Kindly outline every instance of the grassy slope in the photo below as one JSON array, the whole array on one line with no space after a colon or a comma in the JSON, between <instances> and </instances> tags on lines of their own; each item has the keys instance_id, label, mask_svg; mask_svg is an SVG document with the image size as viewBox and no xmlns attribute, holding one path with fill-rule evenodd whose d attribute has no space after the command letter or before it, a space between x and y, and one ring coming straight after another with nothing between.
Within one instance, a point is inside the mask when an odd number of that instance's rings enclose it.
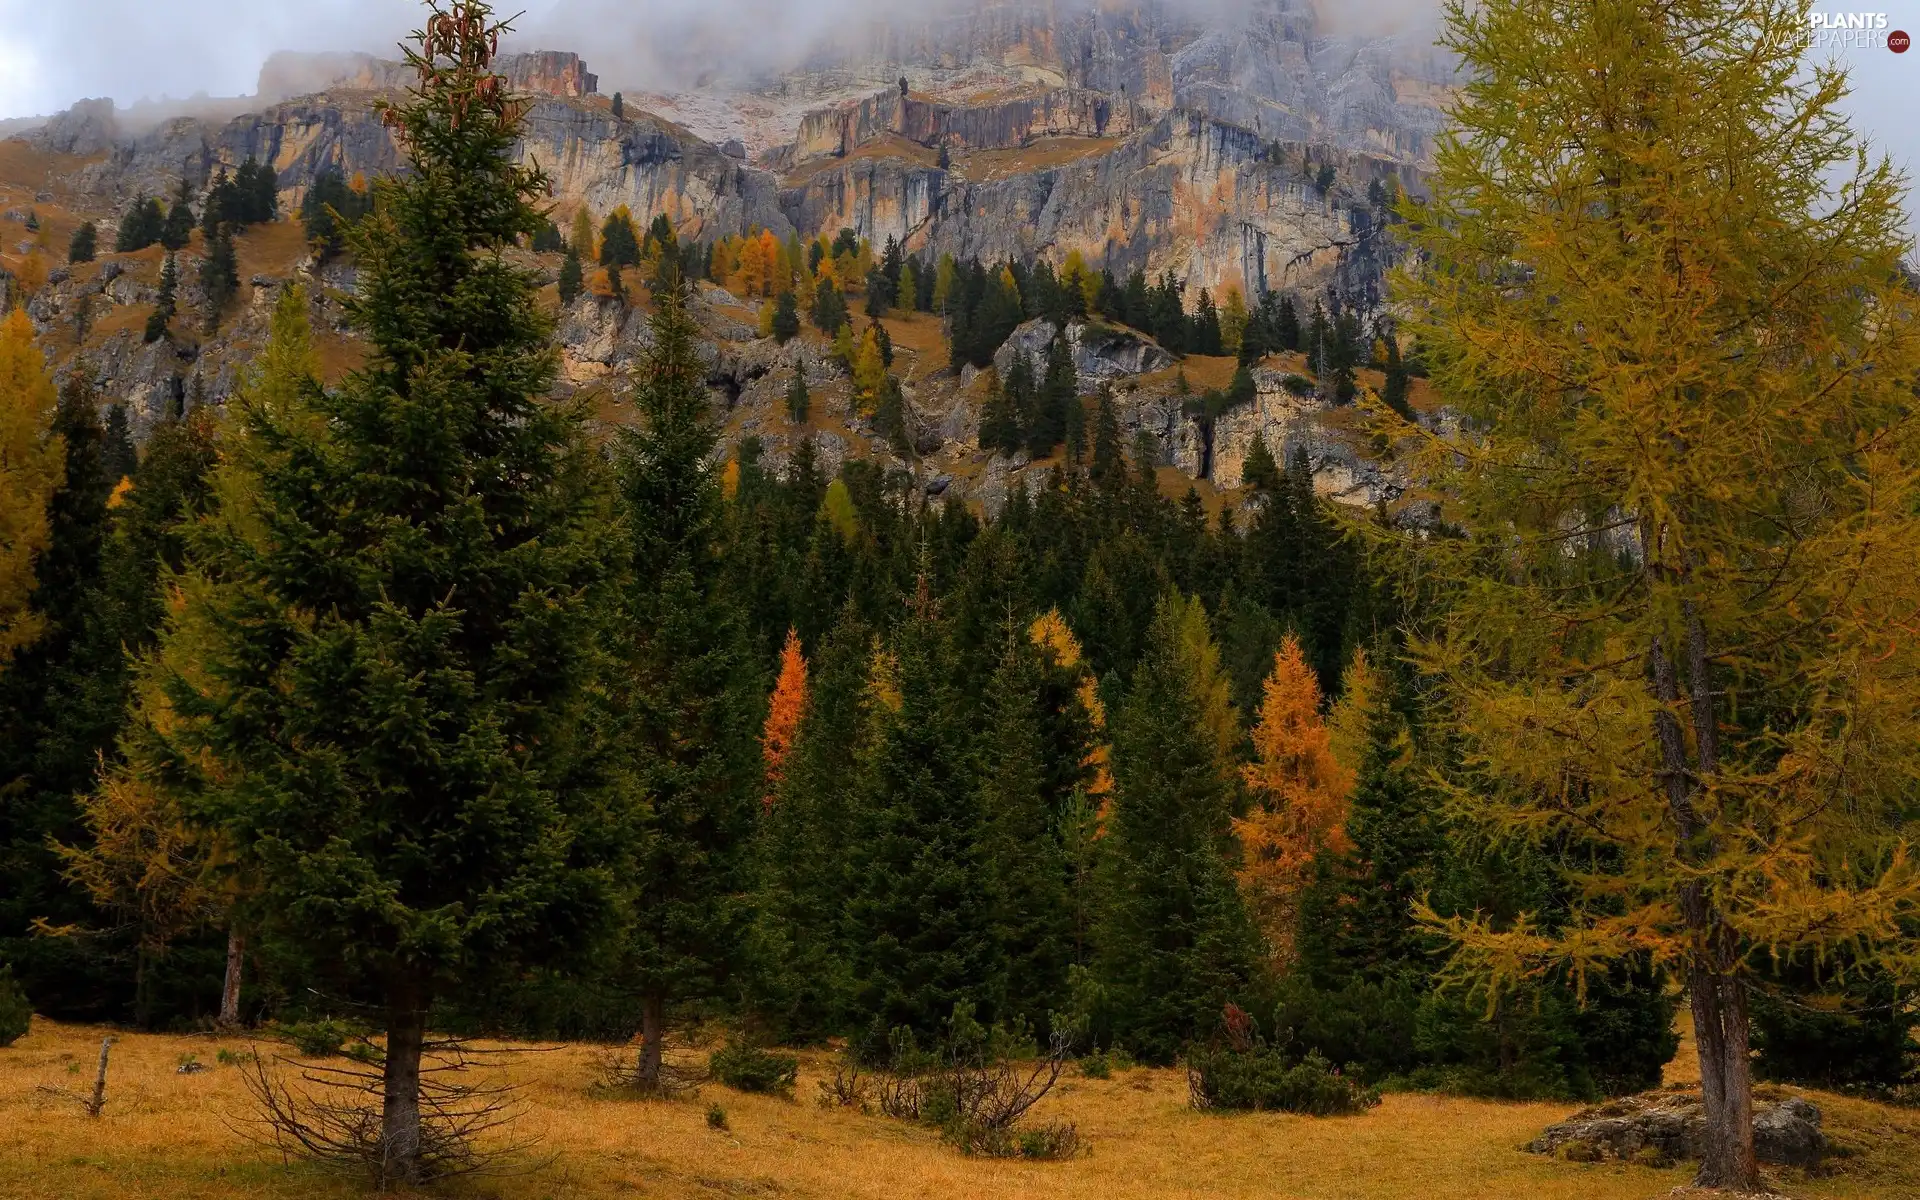
<instances>
[{"instance_id":1,"label":"grassy slope","mask_svg":"<svg viewBox=\"0 0 1920 1200\"><path fill-rule=\"evenodd\" d=\"M1322 1120L1281 1115L1203 1116L1187 1109L1184 1077L1173 1071L1133 1070L1105 1082L1072 1077L1035 1112L1040 1119L1071 1118L1091 1140L1091 1153L1067 1163L1032 1164L963 1158L925 1131L877 1116L823 1110L814 1103L822 1059L807 1056L796 1103L707 1087L697 1101L645 1103L590 1095L600 1050L571 1046L482 1068L519 1084L526 1111L517 1133L540 1139L520 1174L441 1189L440 1195L534 1198L777 1196L887 1200L1018 1196L1067 1200L1222 1200L1523 1197L1527 1200L1637 1200L1665 1195L1685 1178L1685 1171L1565 1164L1521 1153L1515 1147L1568 1110L1561 1105L1489 1103L1428 1096L1393 1096L1367 1116ZM242 1135L251 1111L237 1067L213 1065L219 1048L242 1049L243 1039L127 1034L114 1050L106 1114L95 1123L71 1101L38 1090L42 1084L79 1090L89 1085L102 1029L37 1021L31 1034L0 1054L0 1196L25 1200L346 1196L357 1190L249 1144ZM1824 1096L1830 1132L1860 1151L1836 1177L1786 1183L1796 1196L1843 1198L1920 1196L1920 1115ZM708 1129L706 1105L723 1104L732 1129ZM181 1076L175 1066L189 1052L211 1068Z\"/></svg>"}]
</instances>

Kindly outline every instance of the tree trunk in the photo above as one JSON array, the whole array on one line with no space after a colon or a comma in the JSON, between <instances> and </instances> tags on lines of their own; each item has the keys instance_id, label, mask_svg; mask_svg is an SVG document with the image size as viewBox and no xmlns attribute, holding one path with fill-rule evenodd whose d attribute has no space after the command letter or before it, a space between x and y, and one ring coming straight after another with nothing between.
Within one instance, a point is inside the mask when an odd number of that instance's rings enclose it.
<instances>
[{"instance_id":1,"label":"tree trunk","mask_svg":"<svg viewBox=\"0 0 1920 1200\"><path fill-rule=\"evenodd\" d=\"M236 1028L240 1023L240 996L243 965L246 946L246 936L237 926L230 928L227 951L227 959L218 1022L222 1028Z\"/></svg>"},{"instance_id":2,"label":"tree trunk","mask_svg":"<svg viewBox=\"0 0 1920 1200\"><path fill-rule=\"evenodd\" d=\"M642 1044L639 1057L636 1080L640 1088L647 1091L658 1091L660 1087L663 1052L664 1024L664 997L658 992L648 992L643 999Z\"/></svg>"},{"instance_id":3,"label":"tree trunk","mask_svg":"<svg viewBox=\"0 0 1920 1200\"><path fill-rule=\"evenodd\" d=\"M1692 943L1688 965L1688 982L1702 1082L1706 1143L1696 1185L1745 1192L1762 1190L1753 1145L1749 1018L1735 935L1710 903L1703 884L1697 877L1680 886L1679 907ZM1689 688L1686 703L1694 733L1692 760L1676 711L1682 699L1675 664L1662 639L1655 638L1649 657L1655 696L1669 707L1657 714L1655 731L1662 755L1662 782L1679 837L1681 858L1694 865L1710 861L1714 850L1710 833L1694 802L1704 782L1717 771L1717 719L1705 631L1691 600L1683 605L1687 626L1684 650Z\"/></svg>"},{"instance_id":4,"label":"tree trunk","mask_svg":"<svg viewBox=\"0 0 1920 1200\"><path fill-rule=\"evenodd\" d=\"M384 1069L381 1146L383 1183L412 1183L420 1180L421 1117L420 1112L420 1069L425 1019L424 995L410 983L396 986L390 994Z\"/></svg>"},{"instance_id":5,"label":"tree trunk","mask_svg":"<svg viewBox=\"0 0 1920 1200\"><path fill-rule=\"evenodd\" d=\"M1741 1191L1762 1191L1752 1137L1752 1089L1746 995L1743 981L1697 962L1690 972L1690 995L1701 1074L1707 1136L1702 1163L1695 1180L1696 1186Z\"/></svg>"}]
</instances>

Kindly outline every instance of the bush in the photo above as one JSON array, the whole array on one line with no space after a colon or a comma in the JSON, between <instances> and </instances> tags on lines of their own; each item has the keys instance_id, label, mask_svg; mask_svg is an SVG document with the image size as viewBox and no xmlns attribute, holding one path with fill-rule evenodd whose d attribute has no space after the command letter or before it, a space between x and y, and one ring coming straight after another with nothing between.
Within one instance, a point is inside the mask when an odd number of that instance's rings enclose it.
<instances>
[{"instance_id":1,"label":"bush","mask_svg":"<svg viewBox=\"0 0 1920 1200\"><path fill-rule=\"evenodd\" d=\"M1260 1044L1242 1051L1231 1047L1192 1051L1187 1060L1191 1105L1200 1110L1282 1111L1317 1116L1345 1115L1363 1111L1380 1103L1380 1092L1344 1075L1318 1054L1311 1052L1297 1062L1275 1048Z\"/></svg>"},{"instance_id":2,"label":"bush","mask_svg":"<svg viewBox=\"0 0 1920 1200\"><path fill-rule=\"evenodd\" d=\"M795 1056L771 1053L736 1041L710 1055L709 1070L713 1078L722 1084L743 1092L790 1094L795 1085L799 1061Z\"/></svg>"},{"instance_id":3,"label":"bush","mask_svg":"<svg viewBox=\"0 0 1920 1200\"><path fill-rule=\"evenodd\" d=\"M1296 373L1289 373L1282 380L1282 386L1289 392L1296 396L1303 397L1310 395L1315 389L1315 385L1312 380Z\"/></svg>"},{"instance_id":4,"label":"bush","mask_svg":"<svg viewBox=\"0 0 1920 1200\"><path fill-rule=\"evenodd\" d=\"M881 1110L887 1115L940 1128L943 1139L966 1153L996 1157L1066 1158L1078 1152L1082 1144L1074 1125L1056 1122L1041 1126L1021 1125L1022 1117L1049 1092L1063 1071L1071 1038L1064 1030L1056 1031L1046 1054L1039 1055L1026 1028L982 1027L973 1017L970 1003L956 1003L943 1044L935 1051L920 1050L909 1029L897 1027L890 1036L891 1065L877 1087Z\"/></svg>"},{"instance_id":5,"label":"bush","mask_svg":"<svg viewBox=\"0 0 1920 1200\"><path fill-rule=\"evenodd\" d=\"M10 967L0 966L0 1048L9 1046L27 1033L30 1027L31 1007L26 995L12 975Z\"/></svg>"},{"instance_id":6,"label":"bush","mask_svg":"<svg viewBox=\"0 0 1920 1200\"><path fill-rule=\"evenodd\" d=\"M344 1024L330 1020L288 1023L278 1030L282 1037L293 1044L303 1057L328 1057L340 1054L351 1032Z\"/></svg>"},{"instance_id":7,"label":"bush","mask_svg":"<svg viewBox=\"0 0 1920 1200\"><path fill-rule=\"evenodd\" d=\"M706 1116L706 1120L709 1127L719 1131L727 1131L730 1127L725 1111L720 1105L714 1104L709 1107Z\"/></svg>"},{"instance_id":8,"label":"bush","mask_svg":"<svg viewBox=\"0 0 1920 1200\"><path fill-rule=\"evenodd\" d=\"M1082 1057L1079 1063L1081 1072L1084 1077L1102 1080L1111 1078L1113 1064L1105 1051L1096 1051Z\"/></svg>"}]
</instances>

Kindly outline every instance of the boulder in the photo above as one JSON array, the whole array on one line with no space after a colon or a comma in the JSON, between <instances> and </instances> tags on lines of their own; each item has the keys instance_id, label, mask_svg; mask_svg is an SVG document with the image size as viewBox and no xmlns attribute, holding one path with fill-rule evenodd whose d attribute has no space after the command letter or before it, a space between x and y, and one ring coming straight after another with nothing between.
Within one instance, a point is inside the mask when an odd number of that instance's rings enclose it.
<instances>
[{"instance_id":1,"label":"boulder","mask_svg":"<svg viewBox=\"0 0 1920 1200\"><path fill-rule=\"evenodd\" d=\"M1544 1130L1526 1149L1533 1153L1554 1155L1574 1161L1616 1160L1658 1164L1701 1157L1705 1139L1704 1103L1697 1088L1676 1088L1619 1098L1583 1111ZM1818 1108L1800 1096L1788 1096L1769 1100L1756 1097L1753 1123L1756 1158L1765 1163L1803 1167L1817 1167L1827 1148Z\"/></svg>"}]
</instances>

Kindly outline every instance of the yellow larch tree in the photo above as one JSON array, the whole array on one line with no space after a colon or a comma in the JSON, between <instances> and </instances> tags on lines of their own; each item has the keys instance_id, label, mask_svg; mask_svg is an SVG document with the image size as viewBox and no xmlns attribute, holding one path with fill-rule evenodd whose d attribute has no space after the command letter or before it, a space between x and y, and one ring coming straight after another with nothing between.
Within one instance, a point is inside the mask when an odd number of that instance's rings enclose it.
<instances>
[{"instance_id":1,"label":"yellow larch tree","mask_svg":"<svg viewBox=\"0 0 1920 1200\"><path fill-rule=\"evenodd\" d=\"M31 609L35 562L50 540L48 502L65 480L65 440L49 432L58 397L26 311L17 307L0 325L0 667L39 635L45 621Z\"/></svg>"}]
</instances>

